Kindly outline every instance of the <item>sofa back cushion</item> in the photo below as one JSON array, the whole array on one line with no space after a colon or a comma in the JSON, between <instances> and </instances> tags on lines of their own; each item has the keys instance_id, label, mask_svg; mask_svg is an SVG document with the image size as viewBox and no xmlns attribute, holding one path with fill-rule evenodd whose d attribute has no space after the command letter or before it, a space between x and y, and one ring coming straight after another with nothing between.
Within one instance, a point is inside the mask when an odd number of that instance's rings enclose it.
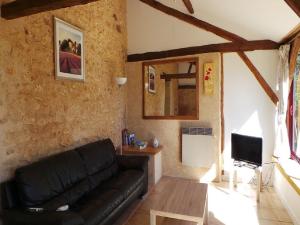
<instances>
[{"instance_id":1,"label":"sofa back cushion","mask_svg":"<svg viewBox=\"0 0 300 225\"><path fill-rule=\"evenodd\" d=\"M73 186L87 178L87 174L85 168L79 155L76 151L68 151L45 159L24 167L20 168L16 170L16 180L21 203L26 207L41 205L51 199L60 195ZM86 191L83 187L81 195L83 195Z\"/></svg>"},{"instance_id":2,"label":"sofa back cushion","mask_svg":"<svg viewBox=\"0 0 300 225\"><path fill-rule=\"evenodd\" d=\"M91 182L92 188L96 187L98 185L102 182L110 178L116 174L118 170L118 167L116 157L116 152L113 144L110 139L101 140L93 143L88 144L77 149L78 152L82 158Z\"/></svg>"}]
</instances>

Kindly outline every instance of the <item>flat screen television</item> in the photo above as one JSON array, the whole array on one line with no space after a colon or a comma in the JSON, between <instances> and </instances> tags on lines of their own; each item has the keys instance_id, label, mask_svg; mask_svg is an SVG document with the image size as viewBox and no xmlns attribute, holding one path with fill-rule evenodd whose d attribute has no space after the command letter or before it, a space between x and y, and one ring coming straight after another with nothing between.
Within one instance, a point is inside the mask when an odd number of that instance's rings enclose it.
<instances>
[{"instance_id":1,"label":"flat screen television","mask_svg":"<svg viewBox=\"0 0 300 225\"><path fill-rule=\"evenodd\" d=\"M262 165L262 145L263 141L262 138L256 137L254 137L232 133L231 138L232 153L231 155L234 160L239 161L240 161L260 166Z\"/></svg>"}]
</instances>

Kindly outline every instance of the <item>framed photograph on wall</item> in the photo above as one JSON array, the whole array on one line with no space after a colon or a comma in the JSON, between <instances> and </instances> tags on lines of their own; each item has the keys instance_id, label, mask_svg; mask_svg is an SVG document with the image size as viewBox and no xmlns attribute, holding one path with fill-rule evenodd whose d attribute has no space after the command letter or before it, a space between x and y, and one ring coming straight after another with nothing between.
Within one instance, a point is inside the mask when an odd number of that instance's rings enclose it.
<instances>
[{"instance_id":1,"label":"framed photograph on wall","mask_svg":"<svg viewBox=\"0 0 300 225\"><path fill-rule=\"evenodd\" d=\"M84 52L84 34L80 29L57 18L54 18L54 31L55 55L56 79L72 79L77 80L84 81L85 77Z\"/></svg>"},{"instance_id":2,"label":"framed photograph on wall","mask_svg":"<svg viewBox=\"0 0 300 225\"><path fill-rule=\"evenodd\" d=\"M155 68L152 66L148 66L148 84L149 82L148 91L151 93L156 93L156 86L155 82L156 72Z\"/></svg>"}]
</instances>

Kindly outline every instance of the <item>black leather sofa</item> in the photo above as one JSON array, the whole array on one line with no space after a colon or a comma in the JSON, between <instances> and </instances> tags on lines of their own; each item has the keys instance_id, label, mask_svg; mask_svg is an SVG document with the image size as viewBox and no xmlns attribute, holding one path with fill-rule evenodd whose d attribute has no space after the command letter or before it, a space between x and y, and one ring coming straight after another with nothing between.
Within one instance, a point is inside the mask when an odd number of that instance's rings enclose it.
<instances>
[{"instance_id":1,"label":"black leather sofa","mask_svg":"<svg viewBox=\"0 0 300 225\"><path fill-rule=\"evenodd\" d=\"M16 170L14 179L1 185L3 221L4 225L111 225L129 205L136 199L147 193L148 185L148 157L142 156L122 156L116 155L114 146L111 140L107 139L80 147L76 149L55 155ZM66 205L70 208L65 211L57 211L58 208ZM33 211L33 208L39 208L39 212Z\"/></svg>"}]
</instances>

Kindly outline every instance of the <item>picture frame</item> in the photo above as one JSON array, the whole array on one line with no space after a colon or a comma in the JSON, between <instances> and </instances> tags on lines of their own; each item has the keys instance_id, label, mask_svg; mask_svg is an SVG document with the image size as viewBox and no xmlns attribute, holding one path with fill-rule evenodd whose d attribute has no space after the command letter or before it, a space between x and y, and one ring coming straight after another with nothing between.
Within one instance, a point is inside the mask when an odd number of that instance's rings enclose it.
<instances>
[{"instance_id":1,"label":"picture frame","mask_svg":"<svg viewBox=\"0 0 300 225\"><path fill-rule=\"evenodd\" d=\"M58 18L54 17L54 37L55 59L55 75L56 79L69 79L81 81L85 81L85 68L84 45L84 35L83 31L79 28L68 23Z\"/></svg>"},{"instance_id":2,"label":"picture frame","mask_svg":"<svg viewBox=\"0 0 300 225\"><path fill-rule=\"evenodd\" d=\"M156 71L155 67L154 67L150 65L148 67L148 92L150 93L154 93L152 94L156 93L156 82L155 84Z\"/></svg>"},{"instance_id":3,"label":"picture frame","mask_svg":"<svg viewBox=\"0 0 300 225\"><path fill-rule=\"evenodd\" d=\"M204 94L208 96L213 96L214 94L214 89L215 71L215 67L214 63L205 63L204 66Z\"/></svg>"}]
</instances>

